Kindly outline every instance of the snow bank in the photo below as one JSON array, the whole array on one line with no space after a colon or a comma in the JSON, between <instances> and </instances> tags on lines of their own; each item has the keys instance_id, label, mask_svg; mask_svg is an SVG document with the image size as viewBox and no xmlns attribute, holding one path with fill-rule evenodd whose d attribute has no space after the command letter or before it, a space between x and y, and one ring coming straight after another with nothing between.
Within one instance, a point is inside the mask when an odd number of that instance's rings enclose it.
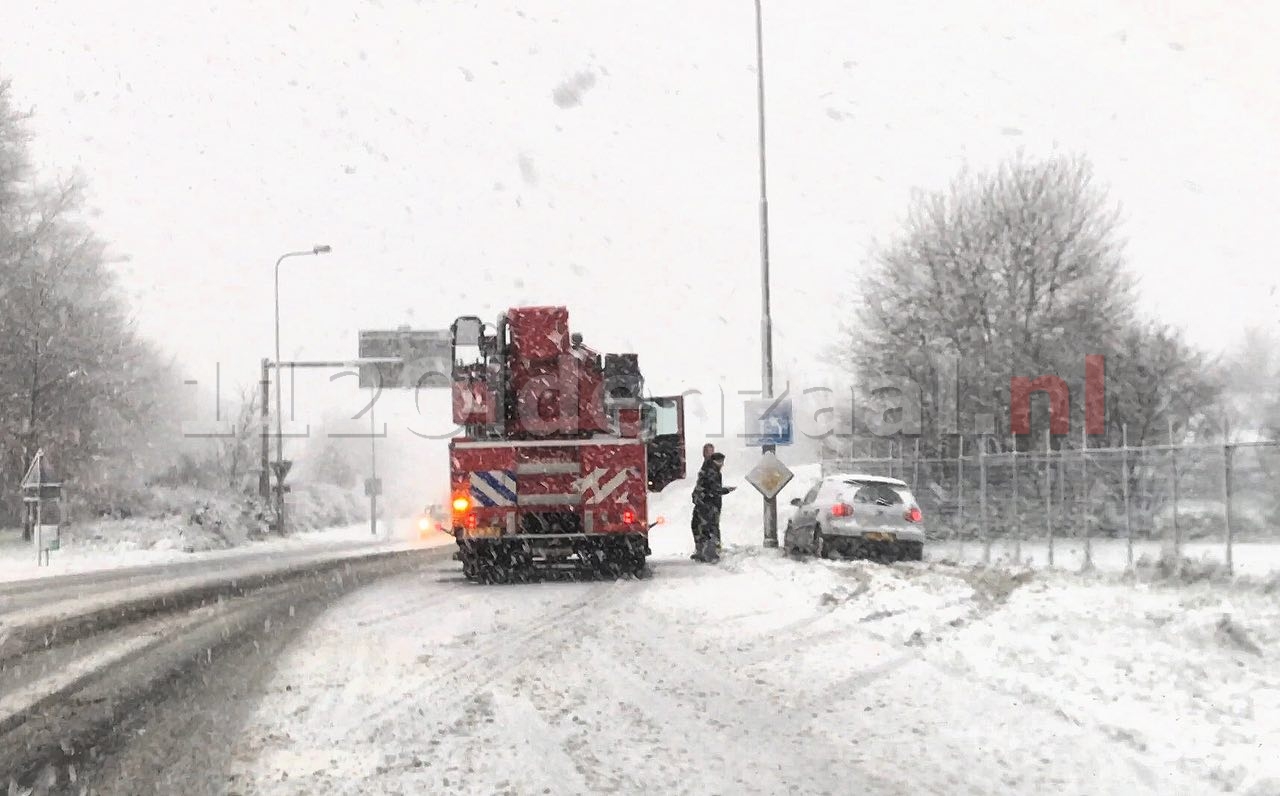
<instances>
[{"instance_id":1,"label":"snow bank","mask_svg":"<svg viewBox=\"0 0 1280 796\"><path fill-rule=\"evenodd\" d=\"M197 489L156 489L147 498L137 517L75 521L62 530L61 549L53 552L50 566L37 567L32 546L21 541L19 530L0 531L0 581L170 562L232 554L238 549L251 549L255 552L352 542L418 539L417 527L411 519L382 520L380 535L373 538L367 520L367 504L355 494L335 486L300 484L290 496L290 527L296 531L285 538L267 534L266 513L255 498L239 500Z\"/></svg>"},{"instance_id":2,"label":"snow bank","mask_svg":"<svg viewBox=\"0 0 1280 796\"><path fill-rule=\"evenodd\" d=\"M267 537L270 511L266 504L255 496L229 494L189 487L158 487L147 494L129 517L78 519L64 528L61 541L63 549L80 548L112 552L146 550L196 552L234 547L250 541ZM352 491L326 484L300 484L288 495L289 525L296 533L351 524L368 515L366 506Z\"/></svg>"},{"instance_id":3,"label":"snow bank","mask_svg":"<svg viewBox=\"0 0 1280 796\"><path fill-rule=\"evenodd\" d=\"M1051 705L1075 723L1095 726L1122 746L1139 752L1162 771L1190 770L1225 790L1245 790L1280 774L1280 763L1261 752L1280 744L1280 675L1273 662L1280 651L1280 605L1260 593L1207 587L1172 589L1114 584L1057 574L1038 577L1012 594L1003 609L959 629L931 652L931 658L1036 703Z\"/></svg>"},{"instance_id":4,"label":"snow bank","mask_svg":"<svg viewBox=\"0 0 1280 796\"><path fill-rule=\"evenodd\" d=\"M1129 547L1125 539L1093 539L1088 544L1081 538L1063 538L1054 540L1052 562L1050 558L1050 542L1044 538L1033 538L1022 541L992 540L988 559L984 559L984 545L981 541L957 540L937 541L927 546L926 555L932 559L975 564L988 560L993 564L1035 567L1052 567L1073 571L1091 568L1104 572L1121 573L1130 568ZM1233 570L1236 577L1264 579L1280 574L1280 542L1238 542L1233 545ZM1184 544L1182 557L1195 572L1220 572L1225 576L1226 546L1221 543L1190 542ZM1152 566L1171 555L1168 546L1159 541L1135 540L1133 547L1133 563L1138 566Z\"/></svg>"},{"instance_id":5,"label":"snow bank","mask_svg":"<svg viewBox=\"0 0 1280 796\"><path fill-rule=\"evenodd\" d=\"M989 566L971 566L984 558L981 543L936 542L926 550L930 563L881 566L865 562L792 561L761 546L760 498L749 485L725 498L721 529L729 549L713 577L685 581L661 599L705 607L693 609L723 641L748 650L757 644L732 637L775 633L791 648L780 667L748 671L776 687L794 689L796 682L864 682L878 666L905 667L922 663L946 673L958 687L984 691L1059 717L1130 753L1144 779L1185 783L1168 792L1228 791L1279 794L1280 763L1270 762L1262 750L1280 748L1280 669L1273 665L1280 653L1280 545L1252 543L1235 545L1235 578L1226 575L1221 546L1192 543L1183 547L1187 558L1176 574L1158 543L1135 544L1135 573L1127 578L1128 546L1124 540L1092 540L1093 574L1077 574L1086 563L1083 539L1056 539L1053 570L1048 569L1048 543L1044 540L992 544ZM652 533L656 579L664 579L692 551L690 479L651 497L651 513L662 512L670 524ZM940 695L936 701L898 707L894 721L901 725L950 722L967 733L981 714L947 716L947 705L965 705L960 695ZM874 660L835 640L869 637L894 649L915 649L911 658ZM813 466L801 467L779 499L779 525L785 527L790 498L802 495L821 473ZM739 620L743 606L763 603L770 609L752 614L749 635ZM1071 754L1055 744L1054 756ZM1098 760L1080 763L1098 769Z\"/></svg>"},{"instance_id":6,"label":"snow bank","mask_svg":"<svg viewBox=\"0 0 1280 796\"><path fill-rule=\"evenodd\" d=\"M751 632L786 638L781 666L753 673L778 687L795 690L799 683L812 682L820 694L834 683L862 683L882 666L907 672L920 663L942 672L950 688L988 692L1026 706L1028 714L1051 713L1130 752L1153 780L1205 783L1168 792L1251 791L1280 776L1280 764L1262 751L1280 747L1280 671L1273 663L1280 654L1280 603L1263 591L1204 582L1192 585L1158 586L1061 572L960 567L934 563L885 566L864 562L793 561L758 548L730 550L715 572L733 575L702 580L676 599L707 606L703 619L727 643L750 649L740 617L743 606L768 604L768 614L752 616ZM899 725L950 721L962 732L983 720L979 714L946 716L947 703L963 704L960 695L941 693L912 705L893 705L896 685L879 694ZM915 650L901 657L875 653L870 661L851 640L865 637L899 650ZM1037 752L1071 756L1070 750L1056 746Z\"/></svg>"}]
</instances>

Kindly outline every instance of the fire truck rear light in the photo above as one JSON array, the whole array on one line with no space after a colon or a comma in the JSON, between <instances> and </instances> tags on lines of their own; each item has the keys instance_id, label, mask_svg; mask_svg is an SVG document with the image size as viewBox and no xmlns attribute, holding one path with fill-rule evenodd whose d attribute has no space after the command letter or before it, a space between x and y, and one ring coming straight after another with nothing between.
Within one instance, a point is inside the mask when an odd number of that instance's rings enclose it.
<instances>
[{"instance_id":1,"label":"fire truck rear light","mask_svg":"<svg viewBox=\"0 0 1280 796\"><path fill-rule=\"evenodd\" d=\"M475 514L470 514L464 519L464 524L467 529L476 529L478 521Z\"/></svg>"},{"instance_id":2,"label":"fire truck rear light","mask_svg":"<svg viewBox=\"0 0 1280 796\"><path fill-rule=\"evenodd\" d=\"M469 501L466 497L460 496L454 499L452 503L452 507L455 512L460 513L467 511L470 505Z\"/></svg>"},{"instance_id":3,"label":"fire truck rear light","mask_svg":"<svg viewBox=\"0 0 1280 796\"><path fill-rule=\"evenodd\" d=\"M630 509L625 509L622 514L622 522L625 524L632 524L636 521L636 516L634 511Z\"/></svg>"}]
</instances>

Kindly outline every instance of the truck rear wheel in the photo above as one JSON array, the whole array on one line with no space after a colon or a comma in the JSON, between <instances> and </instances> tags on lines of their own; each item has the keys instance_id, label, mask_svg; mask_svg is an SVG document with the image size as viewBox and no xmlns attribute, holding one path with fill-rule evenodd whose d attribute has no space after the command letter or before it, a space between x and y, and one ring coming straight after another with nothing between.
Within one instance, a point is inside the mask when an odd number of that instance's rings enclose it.
<instances>
[{"instance_id":1,"label":"truck rear wheel","mask_svg":"<svg viewBox=\"0 0 1280 796\"><path fill-rule=\"evenodd\" d=\"M618 545L618 553L622 574L629 575L638 578L644 577L648 570L647 565L647 557L649 553L648 541L646 537L640 534L630 534L622 539Z\"/></svg>"}]
</instances>

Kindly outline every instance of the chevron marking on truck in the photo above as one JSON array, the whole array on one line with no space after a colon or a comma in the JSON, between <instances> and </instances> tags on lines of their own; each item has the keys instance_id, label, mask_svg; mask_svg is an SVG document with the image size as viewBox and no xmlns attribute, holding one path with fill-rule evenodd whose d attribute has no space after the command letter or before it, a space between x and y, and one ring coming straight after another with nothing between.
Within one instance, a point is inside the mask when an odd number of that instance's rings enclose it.
<instances>
[{"instance_id":1,"label":"chevron marking on truck","mask_svg":"<svg viewBox=\"0 0 1280 796\"><path fill-rule=\"evenodd\" d=\"M490 470L488 471L473 471L470 475L470 492L477 502L486 507L503 506L516 506L516 479L514 471L506 470Z\"/></svg>"},{"instance_id":2,"label":"chevron marking on truck","mask_svg":"<svg viewBox=\"0 0 1280 796\"><path fill-rule=\"evenodd\" d=\"M628 477L629 470L624 468L607 481L601 483L601 481L609 472L604 468L595 468L591 473L579 479L577 485L582 493L584 503L592 504L601 502L625 483Z\"/></svg>"}]
</instances>

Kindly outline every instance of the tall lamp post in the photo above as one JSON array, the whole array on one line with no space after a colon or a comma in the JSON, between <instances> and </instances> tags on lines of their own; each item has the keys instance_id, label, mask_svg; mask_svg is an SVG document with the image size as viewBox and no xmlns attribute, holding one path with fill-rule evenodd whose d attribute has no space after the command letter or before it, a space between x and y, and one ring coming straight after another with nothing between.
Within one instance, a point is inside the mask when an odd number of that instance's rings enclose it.
<instances>
[{"instance_id":1,"label":"tall lamp post","mask_svg":"<svg viewBox=\"0 0 1280 796\"><path fill-rule=\"evenodd\" d=\"M275 264L274 275L275 299L275 358L276 386L275 395L277 430L276 463L276 500L277 532L281 534L285 533L285 519L283 477L283 439L282 416L282 379L280 333L280 265L286 259L302 256L311 256L331 253L331 245L317 245L309 250L288 252L280 256Z\"/></svg>"},{"instance_id":2,"label":"tall lamp post","mask_svg":"<svg viewBox=\"0 0 1280 796\"><path fill-rule=\"evenodd\" d=\"M767 192L765 107L765 84L763 60L763 22L761 0L755 0L756 28L758 139L760 191L759 204L760 214L761 290L762 305L761 314L761 364L763 397L773 399L772 327L770 302L768 201ZM777 528L777 498L764 498L763 526L764 530L763 547L774 548L778 547ZM761 453L771 453L776 451L776 445L764 445Z\"/></svg>"}]
</instances>

